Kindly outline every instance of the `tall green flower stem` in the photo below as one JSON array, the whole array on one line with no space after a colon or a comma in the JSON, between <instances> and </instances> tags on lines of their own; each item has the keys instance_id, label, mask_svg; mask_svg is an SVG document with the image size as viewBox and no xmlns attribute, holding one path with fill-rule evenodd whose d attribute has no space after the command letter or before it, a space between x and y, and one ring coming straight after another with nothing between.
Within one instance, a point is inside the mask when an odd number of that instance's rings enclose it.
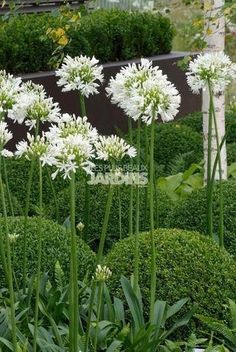
<instances>
[{"instance_id":1,"label":"tall green flower stem","mask_svg":"<svg viewBox=\"0 0 236 352\"><path fill-rule=\"evenodd\" d=\"M37 352L37 344L38 326L39 304L40 283L41 273L42 251L42 225L43 207L43 203L42 199L43 195L43 191L42 170L42 165L40 160L38 160L39 172L39 215L37 235L38 246L37 251L37 264L36 285L36 291L35 306L34 327L33 348L33 352Z\"/></svg>"},{"instance_id":2,"label":"tall green flower stem","mask_svg":"<svg viewBox=\"0 0 236 352\"><path fill-rule=\"evenodd\" d=\"M219 219L219 245L224 248L224 209L223 202L222 181L222 172L221 153L221 149L219 136L217 122L216 116L212 89L209 81L208 83L209 92L210 98L210 110L212 111L213 117L214 127L216 136L217 152L218 161L219 173L219 191L220 195L219 200L219 212L220 210ZM212 175L211 185L211 189L212 197L213 199L213 193L214 175Z\"/></svg>"},{"instance_id":3,"label":"tall green flower stem","mask_svg":"<svg viewBox=\"0 0 236 352\"><path fill-rule=\"evenodd\" d=\"M27 185L26 194L26 198L24 214L24 226L23 247L23 290L24 294L26 292L27 266L27 234L28 216L29 212L30 200L31 188L32 184L35 161L34 156L31 160L30 165L29 175ZM37 121L36 125L35 134L35 138L37 137L39 130L39 121Z\"/></svg>"},{"instance_id":4,"label":"tall green flower stem","mask_svg":"<svg viewBox=\"0 0 236 352\"><path fill-rule=\"evenodd\" d=\"M213 115L212 106L210 103L209 109L208 130L208 141L207 162L207 230L210 237L214 238L213 229L213 209L212 211L213 203L213 198L212 187L213 189L211 182L213 182L212 177L212 135L213 119ZM209 85L210 87L210 83L209 81Z\"/></svg>"},{"instance_id":5,"label":"tall green flower stem","mask_svg":"<svg viewBox=\"0 0 236 352\"><path fill-rule=\"evenodd\" d=\"M96 281L94 280L93 279L92 284L91 293L89 301L88 316L88 318L86 326L85 343L84 348L84 352L88 352L89 351L88 347L89 349L90 332L91 326L91 322L93 310L93 307L96 290Z\"/></svg>"},{"instance_id":6,"label":"tall green flower stem","mask_svg":"<svg viewBox=\"0 0 236 352\"><path fill-rule=\"evenodd\" d=\"M11 194L8 181L7 169L4 157L2 160L2 161L4 177L5 184L6 188L7 196L9 204L11 215L14 216L14 210L12 200ZM1 114L0 115L0 121L2 121L6 120L7 116L7 113L3 113Z\"/></svg>"},{"instance_id":7,"label":"tall green flower stem","mask_svg":"<svg viewBox=\"0 0 236 352\"><path fill-rule=\"evenodd\" d=\"M133 233L133 207L134 189L132 185L131 184L130 191L129 208L129 235L132 235ZM128 123L129 137L129 141L130 145L133 145L133 136L132 119L130 118L128 118ZM133 161L131 157L130 162L130 166L131 172L133 169Z\"/></svg>"},{"instance_id":8,"label":"tall green flower stem","mask_svg":"<svg viewBox=\"0 0 236 352\"><path fill-rule=\"evenodd\" d=\"M156 285L156 252L155 248L154 231L154 180L154 153L155 131L155 120L154 118L152 119L151 128L150 153L150 163L149 174L150 196L150 227L151 249L151 273L150 296L150 321L152 324L154 317L154 305L155 301Z\"/></svg>"},{"instance_id":9,"label":"tall green flower stem","mask_svg":"<svg viewBox=\"0 0 236 352\"><path fill-rule=\"evenodd\" d=\"M6 260L4 261L6 266L8 287L9 287L10 301L10 308L11 314L10 316L12 328L12 342L14 351L17 351L17 341L16 328L15 307L14 296L13 279L12 268L11 251L9 237L9 232L7 214L5 197L4 193L2 177L1 168L2 168L1 161L2 158L0 154L0 186L1 198L3 210L4 221L5 227L5 242L3 245L6 249Z\"/></svg>"},{"instance_id":10,"label":"tall green flower stem","mask_svg":"<svg viewBox=\"0 0 236 352\"><path fill-rule=\"evenodd\" d=\"M148 131L148 127L145 122L144 126L145 140L145 162L148 167L149 164L149 142ZM145 231L146 229L147 218L148 200L148 187L146 187L145 190L145 194L144 211L144 221Z\"/></svg>"},{"instance_id":11,"label":"tall green flower stem","mask_svg":"<svg viewBox=\"0 0 236 352\"><path fill-rule=\"evenodd\" d=\"M6 163L4 157L2 161L3 167L4 177L6 189L8 201L9 203L10 212L13 217L14 217L14 210L12 200L11 194L8 181L8 177Z\"/></svg>"},{"instance_id":12,"label":"tall green flower stem","mask_svg":"<svg viewBox=\"0 0 236 352\"><path fill-rule=\"evenodd\" d=\"M55 208L56 214L56 219L58 223L59 221L59 210L57 196L52 180L48 167L46 167L47 176L49 181L53 197L54 201Z\"/></svg>"},{"instance_id":13,"label":"tall green flower stem","mask_svg":"<svg viewBox=\"0 0 236 352\"><path fill-rule=\"evenodd\" d=\"M135 257L134 278L134 290L137 294L138 291L139 273L139 244L138 240L140 224L140 199L139 184L137 184L136 189L136 208L135 229ZM141 147L140 138L141 130L140 132L141 127L140 118L138 119L137 134L137 162L136 166L137 168L136 172L140 172L140 151Z\"/></svg>"},{"instance_id":14,"label":"tall green flower stem","mask_svg":"<svg viewBox=\"0 0 236 352\"><path fill-rule=\"evenodd\" d=\"M70 337L70 352L78 352L78 325L79 327L78 320L78 279L77 256L77 241L76 237L75 214L75 173L71 171L70 190L70 209L71 231L71 264L70 269L71 267L70 274L70 303L69 307L70 315L70 325L69 330L70 334L69 339Z\"/></svg>"},{"instance_id":15,"label":"tall green flower stem","mask_svg":"<svg viewBox=\"0 0 236 352\"><path fill-rule=\"evenodd\" d=\"M98 330L98 326L100 319L101 309L102 305L103 291L104 283L103 281L99 281L98 286L98 304L97 309L96 322L95 333L94 348L94 352L97 352L97 348Z\"/></svg>"},{"instance_id":16,"label":"tall green flower stem","mask_svg":"<svg viewBox=\"0 0 236 352\"><path fill-rule=\"evenodd\" d=\"M118 208L119 214L118 214L119 216L119 239L122 239L122 212L121 197L121 188L122 187L118 186L118 202L119 202L118 206L119 210Z\"/></svg>"},{"instance_id":17,"label":"tall green flower stem","mask_svg":"<svg viewBox=\"0 0 236 352\"><path fill-rule=\"evenodd\" d=\"M114 190L114 186L110 184L109 187L108 196L106 204L105 213L102 229L99 245L97 256L97 264L101 264L103 256L104 247L107 231L109 220L110 213L111 209L113 196Z\"/></svg>"},{"instance_id":18,"label":"tall green flower stem","mask_svg":"<svg viewBox=\"0 0 236 352\"><path fill-rule=\"evenodd\" d=\"M90 216L90 190L88 182L89 179L87 175L85 175L85 181L84 179L85 185L85 193L84 212L84 225L85 225L84 229L84 233L83 233L85 241L89 240L88 239L88 231ZM84 96L80 93L79 95L80 99L80 108L82 117L86 116L86 109L85 100Z\"/></svg>"}]
</instances>

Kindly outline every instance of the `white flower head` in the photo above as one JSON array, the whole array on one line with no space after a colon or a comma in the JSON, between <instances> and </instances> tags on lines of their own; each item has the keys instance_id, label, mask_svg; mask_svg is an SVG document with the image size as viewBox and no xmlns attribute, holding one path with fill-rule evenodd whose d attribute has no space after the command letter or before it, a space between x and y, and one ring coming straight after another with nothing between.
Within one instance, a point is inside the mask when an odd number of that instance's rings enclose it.
<instances>
[{"instance_id":1,"label":"white flower head","mask_svg":"<svg viewBox=\"0 0 236 352\"><path fill-rule=\"evenodd\" d=\"M177 113L180 103L180 97L176 88L168 81L167 76L162 73L158 66L152 66L152 62L146 59L142 59L139 65L134 64L123 67L116 77L110 80L107 90L108 95L111 96L111 101L121 107L127 115L136 121L141 117L144 122L149 123L160 115L162 120L166 122L172 120Z\"/></svg>"},{"instance_id":2,"label":"white flower head","mask_svg":"<svg viewBox=\"0 0 236 352\"><path fill-rule=\"evenodd\" d=\"M67 92L65 91L78 90L83 96L87 97L92 94L97 94L98 92L99 83L103 82L102 66L98 66L98 60L94 57L90 58L82 55L77 57L73 58L67 55L64 60L61 68L56 71L56 76L60 77L58 81L58 85L63 87L62 91Z\"/></svg>"},{"instance_id":3,"label":"white flower head","mask_svg":"<svg viewBox=\"0 0 236 352\"><path fill-rule=\"evenodd\" d=\"M110 135L112 136L100 136L99 140L95 144L98 159L108 161L118 161L122 159L126 156L132 158L136 156L136 149L125 142L125 140L115 135Z\"/></svg>"},{"instance_id":4,"label":"white flower head","mask_svg":"<svg viewBox=\"0 0 236 352\"><path fill-rule=\"evenodd\" d=\"M2 121L0 121L0 144L2 148L8 141L12 139L13 135L12 134L8 129L8 126L6 122Z\"/></svg>"},{"instance_id":5,"label":"white flower head","mask_svg":"<svg viewBox=\"0 0 236 352\"><path fill-rule=\"evenodd\" d=\"M71 135L80 135L84 138L90 140L88 141L94 142L98 139L98 134L97 129L92 126L88 121L87 117L77 117L73 114L74 115L67 114L63 114L58 121L58 125L53 125L46 134L49 140L52 141L56 140L59 138L65 138Z\"/></svg>"},{"instance_id":6,"label":"white flower head","mask_svg":"<svg viewBox=\"0 0 236 352\"><path fill-rule=\"evenodd\" d=\"M19 142L16 146L16 150L15 155L18 157L24 157L28 160L32 160L32 158L37 158L41 161L43 166L46 164L50 165L54 165L55 163L56 148L52 145L49 143L44 134L41 136L34 136L29 133L27 133L27 141L25 140Z\"/></svg>"},{"instance_id":7,"label":"white flower head","mask_svg":"<svg viewBox=\"0 0 236 352\"><path fill-rule=\"evenodd\" d=\"M130 104L127 106L126 111L127 115L133 117L136 121L139 117L147 124L151 124L152 121L158 119L158 116L160 116L163 122L168 122L174 119L178 111L180 104L181 99L178 91L172 83L167 80L166 76L162 76L159 80L158 83L151 79L145 82L142 89L135 91L130 99Z\"/></svg>"},{"instance_id":8,"label":"white flower head","mask_svg":"<svg viewBox=\"0 0 236 352\"><path fill-rule=\"evenodd\" d=\"M199 94L201 89L207 89L209 82L214 94L218 94L224 92L225 89L236 76L236 64L233 64L228 56L223 53L225 52L213 52L211 53L206 53L198 55L199 56L189 63L189 71L186 73L187 77L187 81L190 87L194 93Z\"/></svg>"},{"instance_id":9,"label":"white flower head","mask_svg":"<svg viewBox=\"0 0 236 352\"><path fill-rule=\"evenodd\" d=\"M41 85L36 85L31 82L24 84L23 88L19 94L16 102L13 106L11 110L8 111L8 117L21 124L24 122L31 129L36 127L37 122L58 122L60 115L60 109L58 103L54 103L52 97L47 97L45 91Z\"/></svg>"},{"instance_id":10,"label":"white flower head","mask_svg":"<svg viewBox=\"0 0 236 352\"><path fill-rule=\"evenodd\" d=\"M132 95L133 89L138 89L142 88L143 84L147 79L151 78L154 73L158 73L158 67L152 67L152 62L146 59L141 59L141 63L137 64L133 63L121 68L120 72L116 74L115 78L112 77L109 82L108 86L106 89L107 93L111 98L111 103L116 104L123 109L126 110L126 107L129 103L129 99Z\"/></svg>"},{"instance_id":11,"label":"white flower head","mask_svg":"<svg viewBox=\"0 0 236 352\"><path fill-rule=\"evenodd\" d=\"M106 266L101 266L99 263L96 268L95 273L94 279L99 282L104 282L110 278L112 274L111 270Z\"/></svg>"},{"instance_id":12,"label":"white flower head","mask_svg":"<svg viewBox=\"0 0 236 352\"><path fill-rule=\"evenodd\" d=\"M15 244L19 236L19 234L13 233L11 234L10 232L8 235L10 244Z\"/></svg>"},{"instance_id":13,"label":"white flower head","mask_svg":"<svg viewBox=\"0 0 236 352\"><path fill-rule=\"evenodd\" d=\"M17 99L18 94L20 90L21 80L21 78L16 78L11 75L12 74L7 74L5 70L1 70L3 71L0 71L0 113L7 114L8 110L12 109Z\"/></svg>"},{"instance_id":14,"label":"white flower head","mask_svg":"<svg viewBox=\"0 0 236 352\"><path fill-rule=\"evenodd\" d=\"M58 172L62 173L64 178L70 178L72 172L76 173L77 169L81 168L88 174L92 174L94 166L94 164L91 160L95 157L95 155L92 143L87 139L83 138L82 135L76 134L78 135L68 135L68 137L55 139L53 145L56 152L55 162L54 164L57 169L52 176L53 180L57 176Z\"/></svg>"}]
</instances>

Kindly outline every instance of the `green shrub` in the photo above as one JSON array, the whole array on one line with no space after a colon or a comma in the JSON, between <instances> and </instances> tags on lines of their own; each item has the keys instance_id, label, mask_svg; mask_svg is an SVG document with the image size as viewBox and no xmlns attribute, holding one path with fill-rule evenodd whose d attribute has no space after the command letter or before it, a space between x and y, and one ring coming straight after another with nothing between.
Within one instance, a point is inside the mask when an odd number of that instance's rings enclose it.
<instances>
[{"instance_id":1,"label":"green shrub","mask_svg":"<svg viewBox=\"0 0 236 352\"><path fill-rule=\"evenodd\" d=\"M8 177L9 188L12 196L13 194L17 204L16 213L22 215L25 208L25 204L27 188L28 181L30 168L31 163L23 158L20 159L10 158L6 160L6 164ZM36 207L38 206L39 192L39 176L38 167L36 163L35 165L33 175L33 180L31 189L30 206L30 214L36 214L37 212ZM53 200L52 190L50 181L49 177L52 172L50 168L43 167L43 202L47 204L49 198ZM57 177L53 182L53 186L56 193L57 193L69 185L62 177Z\"/></svg>"},{"instance_id":2,"label":"green shrub","mask_svg":"<svg viewBox=\"0 0 236 352\"><path fill-rule=\"evenodd\" d=\"M190 114L174 122L174 124L182 126L184 125L189 127L193 130L197 132L202 133L202 113L200 112L197 112ZM234 113L232 112L226 111L225 118L226 116L226 137L227 143L235 143L236 141L236 117Z\"/></svg>"},{"instance_id":3,"label":"green shrub","mask_svg":"<svg viewBox=\"0 0 236 352\"><path fill-rule=\"evenodd\" d=\"M97 10L88 15L84 16L80 19L79 28L72 26L67 30L67 34L71 40L64 48L64 53L73 56L84 54L91 56L93 55L102 62L131 59L167 53L171 52L171 47L174 31L169 19L158 14L149 13L131 12L115 9L113 10ZM7 21L0 18L0 69L5 69L13 73L25 73L52 69L50 62L52 54L56 47L52 40L46 37L46 33L49 28L64 28L66 25L66 17L62 21L60 15L40 14L28 14L12 17Z\"/></svg>"},{"instance_id":4,"label":"green shrub","mask_svg":"<svg viewBox=\"0 0 236 352\"><path fill-rule=\"evenodd\" d=\"M50 278L54 277L55 264L58 260L67 278L69 274L70 248L70 239L69 235L63 227L51 221L43 219L42 224L42 272L48 272ZM8 217L9 232L10 234L15 233L19 236L16 241L12 250L14 250L14 270L18 283L22 282L23 251L24 218L20 217L14 217L16 218ZM37 254L38 217L28 218L27 235L27 262L28 274L31 275L36 272ZM78 236L78 245L77 249L78 253L78 274L80 279L82 279L87 271L93 268L94 262L94 254L84 242ZM3 274L2 265L0 265L0 278L3 279ZM0 223L4 231L4 222L2 219Z\"/></svg>"},{"instance_id":5,"label":"green shrub","mask_svg":"<svg viewBox=\"0 0 236 352\"><path fill-rule=\"evenodd\" d=\"M202 125L202 113L200 112L194 112L183 117L174 122L177 125L184 126L182 125L187 126L189 127L196 132L201 133L203 128Z\"/></svg>"},{"instance_id":6,"label":"green shrub","mask_svg":"<svg viewBox=\"0 0 236 352\"><path fill-rule=\"evenodd\" d=\"M4 21L1 15L0 22L0 69L5 69L10 72L15 73L24 73L33 72L50 69L48 62L54 49L54 45L52 41L43 39L47 29L55 23L56 18L48 14L38 15L40 14L25 15L12 16L8 21Z\"/></svg>"},{"instance_id":7,"label":"green shrub","mask_svg":"<svg viewBox=\"0 0 236 352\"><path fill-rule=\"evenodd\" d=\"M190 127L173 123L169 123L167 124L157 124L155 128L155 137L154 156L158 175L163 176L168 175L170 171L172 162L176 162L176 158L177 159L181 157L182 167L181 171L185 170L193 163L199 163L203 158L203 143L201 134L198 133L192 130ZM141 133L142 159L143 163L145 154L144 150L145 142L145 136L144 129L142 129ZM136 141L136 136L137 132L135 130L134 135L134 141ZM150 136L150 128L148 128L148 136ZM126 138L129 139L128 135Z\"/></svg>"},{"instance_id":8,"label":"green shrub","mask_svg":"<svg viewBox=\"0 0 236 352\"><path fill-rule=\"evenodd\" d=\"M103 222L108 191L108 187L103 185L91 185L90 190L89 205L90 209L89 214L88 242L93 248L97 248L99 241ZM116 187L113 199L109 222L106 244L106 249L110 247L120 236L119 231L119 189ZM129 208L130 186L120 186L121 212L121 220L122 230L121 237L127 236L129 229ZM173 205L171 200L162 192L158 191L157 205L159 214L155 221L159 221L159 225L163 226L166 217ZM66 189L58 194L59 214L60 223L63 223L69 215L70 199L70 189ZM76 188L76 219L77 223L81 221L84 223L84 215L85 193L83 184L78 184ZM144 230L149 228L149 204L145 205L145 188L140 188L140 229ZM55 208L53 202L48 206L48 216L52 219L56 218ZM133 221L135 221L135 207L136 201L135 190L134 193L134 208Z\"/></svg>"},{"instance_id":9,"label":"green shrub","mask_svg":"<svg viewBox=\"0 0 236 352\"><path fill-rule=\"evenodd\" d=\"M180 203L168 213L165 225L170 228L174 227L178 228L198 231L204 234L207 234L206 223L207 220L206 215L206 189L204 188L194 192L185 200ZM234 181L230 181L223 183L224 211L224 227L226 232L225 237L225 246L228 251L236 256L236 184ZM215 189L213 197L213 215L214 231L217 235L219 223L219 189L218 185Z\"/></svg>"},{"instance_id":10,"label":"green shrub","mask_svg":"<svg viewBox=\"0 0 236 352\"><path fill-rule=\"evenodd\" d=\"M157 274L157 283L156 296L158 299L173 303L184 297L189 297L191 307L195 302L197 305L197 312L220 318L225 318L225 311L222 305L227 302L227 298L235 298L236 280L236 266L234 260L226 251L219 248L219 246L210 239L195 232L173 229L159 229L155 231L155 235ZM135 240L132 236L117 243L110 252L106 259L106 264L112 270L112 275L108 282L109 287L111 288L113 293L120 295L121 293L119 281L122 274L128 277L133 273ZM139 236L140 260L139 258L140 278L139 282L144 300L144 309L148 311L149 302L150 280L151 250L150 233L142 233ZM189 326L190 330L194 330L195 326L193 324Z\"/></svg>"},{"instance_id":11,"label":"green shrub","mask_svg":"<svg viewBox=\"0 0 236 352\"><path fill-rule=\"evenodd\" d=\"M236 118L235 114L231 113L227 113L226 116L226 137L227 143L235 143L236 141Z\"/></svg>"},{"instance_id":12,"label":"green shrub","mask_svg":"<svg viewBox=\"0 0 236 352\"><path fill-rule=\"evenodd\" d=\"M227 144L227 164L229 165L235 162L236 162L236 143L229 143L231 144Z\"/></svg>"}]
</instances>

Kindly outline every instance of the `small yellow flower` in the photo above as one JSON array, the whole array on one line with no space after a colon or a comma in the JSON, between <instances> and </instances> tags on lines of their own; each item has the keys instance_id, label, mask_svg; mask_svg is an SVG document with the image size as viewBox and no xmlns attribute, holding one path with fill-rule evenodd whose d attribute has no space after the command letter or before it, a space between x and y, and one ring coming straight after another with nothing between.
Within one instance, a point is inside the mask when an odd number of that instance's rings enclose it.
<instances>
[{"instance_id":1,"label":"small yellow flower","mask_svg":"<svg viewBox=\"0 0 236 352\"><path fill-rule=\"evenodd\" d=\"M212 10L213 5L211 0L207 1L204 1L204 11L208 11Z\"/></svg>"},{"instance_id":2,"label":"small yellow flower","mask_svg":"<svg viewBox=\"0 0 236 352\"><path fill-rule=\"evenodd\" d=\"M58 29L54 30L54 34L58 37L63 37L61 36L65 35L65 30L62 28L56 28Z\"/></svg>"},{"instance_id":3,"label":"small yellow flower","mask_svg":"<svg viewBox=\"0 0 236 352\"><path fill-rule=\"evenodd\" d=\"M60 45L66 46L68 44L69 40L67 36L65 35L64 35L56 42Z\"/></svg>"}]
</instances>

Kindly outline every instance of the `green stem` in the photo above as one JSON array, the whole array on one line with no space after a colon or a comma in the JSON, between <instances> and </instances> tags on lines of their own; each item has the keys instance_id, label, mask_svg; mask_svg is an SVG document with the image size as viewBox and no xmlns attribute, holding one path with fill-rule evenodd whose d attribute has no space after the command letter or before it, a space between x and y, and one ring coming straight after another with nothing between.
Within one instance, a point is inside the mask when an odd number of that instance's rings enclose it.
<instances>
[{"instance_id":1,"label":"green stem","mask_svg":"<svg viewBox=\"0 0 236 352\"><path fill-rule=\"evenodd\" d=\"M30 198L32 182L35 162L34 158L34 156L31 161L29 175L26 192L26 199L24 215L24 226L23 245L23 290L24 294L26 293L26 289L27 269L27 233L28 217L30 202ZM37 137L39 130L39 122L37 121L35 132L35 138Z\"/></svg>"},{"instance_id":2,"label":"green stem","mask_svg":"<svg viewBox=\"0 0 236 352\"><path fill-rule=\"evenodd\" d=\"M113 195L114 191L114 186L110 185L109 184L109 188L107 201L105 211L105 215L103 223L102 231L97 255L97 263L99 264L102 262L103 254L104 247L105 241L108 225L110 213L112 202Z\"/></svg>"},{"instance_id":3,"label":"green stem","mask_svg":"<svg viewBox=\"0 0 236 352\"><path fill-rule=\"evenodd\" d=\"M85 194L84 213L84 233L83 231L84 236L84 240L87 241L88 239L88 230L90 218L90 208L89 204L90 198L90 191L88 181L89 179L87 175L85 175ZM78 96L80 97L80 101L81 115L82 117L86 116L86 108L84 96L81 94Z\"/></svg>"},{"instance_id":4,"label":"green stem","mask_svg":"<svg viewBox=\"0 0 236 352\"><path fill-rule=\"evenodd\" d=\"M219 183L220 201L219 208L220 212L219 217L219 243L220 247L224 247L224 209L223 202L222 181L222 172L221 151L219 135L215 111L213 96L212 90L210 85L209 83L210 101L211 109L213 113L213 118L216 136L217 152L218 156L219 174ZM214 181L214 179L213 178L212 181L212 185Z\"/></svg>"},{"instance_id":5,"label":"green stem","mask_svg":"<svg viewBox=\"0 0 236 352\"><path fill-rule=\"evenodd\" d=\"M119 238L121 241L122 237L122 213L121 198L121 188L122 187L118 186L118 193L119 209Z\"/></svg>"},{"instance_id":6,"label":"green stem","mask_svg":"<svg viewBox=\"0 0 236 352\"><path fill-rule=\"evenodd\" d=\"M154 319L154 308L156 289L156 252L155 248L154 229L154 187L153 183L154 177L154 150L155 128L155 121L153 118L151 125L151 132L150 153L150 169L149 173L150 181L149 179L150 185L150 226L151 248L151 283L150 288L151 286L150 299L150 322L152 323Z\"/></svg>"},{"instance_id":7,"label":"green stem","mask_svg":"<svg viewBox=\"0 0 236 352\"><path fill-rule=\"evenodd\" d=\"M144 125L145 141L145 163L148 167L149 163L149 156L148 158L149 150L148 133L148 128L146 124ZM145 187L145 194L144 211L144 226L145 226L144 230L146 230L147 217L148 201L148 187Z\"/></svg>"},{"instance_id":8,"label":"green stem","mask_svg":"<svg viewBox=\"0 0 236 352\"><path fill-rule=\"evenodd\" d=\"M92 281L92 285L90 298L89 303L88 314L87 327L85 337L85 343L84 352L88 352L90 336L91 323L93 308L94 299L95 295L96 287L96 282L94 281Z\"/></svg>"},{"instance_id":9,"label":"green stem","mask_svg":"<svg viewBox=\"0 0 236 352\"><path fill-rule=\"evenodd\" d=\"M139 274L139 244L138 240L140 224L140 201L139 184L137 184L136 189L136 216L135 237L135 257L134 278L134 290L136 294L138 292ZM140 131L141 127L140 118L138 120L137 141L137 172L141 171L140 170L140 147L141 149L140 142Z\"/></svg>"},{"instance_id":10,"label":"green stem","mask_svg":"<svg viewBox=\"0 0 236 352\"><path fill-rule=\"evenodd\" d=\"M47 176L49 181L53 197L54 201L55 208L56 214L56 219L59 224L60 219L59 221L59 210L57 196L52 180L48 167L46 167Z\"/></svg>"},{"instance_id":11,"label":"green stem","mask_svg":"<svg viewBox=\"0 0 236 352\"><path fill-rule=\"evenodd\" d=\"M213 216L212 205L213 207L212 190L211 181L212 175L211 165L212 147L212 116L213 114L211 104L209 109L208 130L208 140L207 161L207 227L208 233L210 237L214 238L213 229ZM215 181L213 180L212 180L213 183Z\"/></svg>"},{"instance_id":12,"label":"green stem","mask_svg":"<svg viewBox=\"0 0 236 352\"><path fill-rule=\"evenodd\" d=\"M7 261L6 260L5 249L4 251L5 247L4 240L2 230L2 226L0 226L0 246L1 260L4 272L6 278L6 282L8 282L9 279L8 278ZM1 213L0 220L2 224L2 215ZM1 194L3 191L4 190L1 190Z\"/></svg>"},{"instance_id":13,"label":"green stem","mask_svg":"<svg viewBox=\"0 0 236 352\"><path fill-rule=\"evenodd\" d=\"M10 296L10 306L11 316L10 316L12 328L12 339L13 347L14 351L17 351L17 343L16 328L15 307L14 296L13 279L12 270L11 251L9 237L9 232L7 216L6 204L3 186L2 176L1 169L1 154L0 156L0 184L1 196L3 211L5 227L5 231L6 235L5 237L6 241L5 240L6 246L6 262L8 275L7 278Z\"/></svg>"},{"instance_id":14,"label":"green stem","mask_svg":"<svg viewBox=\"0 0 236 352\"><path fill-rule=\"evenodd\" d=\"M96 320L95 334L94 351L95 352L97 352L97 347L98 331L98 325L100 320L100 316L102 303L103 287L103 282L99 282L98 293L98 304Z\"/></svg>"},{"instance_id":15,"label":"green stem","mask_svg":"<svg viewBox=\"0 0 236 352\"><path fill-rule=\"evenodd\" d=\"M71 172L70 192L70 196L71 200L70 209L71 231L71 262L70 283L71 295L72 301L70 307L71 312L70 317L73 319L70 323L70 331L72 335L69 338L73 340L71 352L78 352L78 280L77 257L77 241L76 237L75 216L75 173Z\"/></svg>"},{"instance_id":16,"label":"green stem","mask_svg":"<svg viewBox=\"0 0 236 352\"><path fill-rule=\"evenodd\" d=\"M84 236L84 240L87 241L88 239L88 230L90 218L90 190L88 182L89 180L89 178L86 174L85 176L85 195L84 212L84 233L83 231Z\"/></svg>"},{"instance_id":17,"label":"green stem","mask_svg":"<svg viewBox=\"0 0 236 352\"><path fill-rule=\"evenodd\" d=\"M131 184L130 191L129 208L129 235L132 235L133 233L133 196L134 190L132 185ZM129 141L130 145L133 145L133 134L132 123L132 119L130 118L128 118L128 122L129 136ZM133 169L133 161L131 157L130 159L130 164L131 172Z\"/></svg>"},{"instance_id":18,"label":"green stem","mask_svg":"<svg viewBox=\"0 0 236 352\"><path fill-rule=\"evenodd\" d=\"M86 116L86 108L84 96L81 94L78 96L80 97L80 101L81 115L82 117Z\"/></svg>"},{"instance_id":19,"label":"green stem","mask_svg":"<svg viewBox=\"0 0 236 352\"><path fill-rule=\"evenodd\" d=\"M41 275L42 250L42 224L43 202L42 200L43 194L42 167L41 162L42 161L38 160L39 170L39 213L38 230L38 234L37 238L38 242L37 265L36 284L36 293L35 306L34 327L33 348L33 352L37 352L37 342L38 326L39 304L40 283Z\"/></svg>"},{"instance_id":20,"label":"green stem","mask_svg":"<svg viewBox=\"0 0 236 352\"><path fill-rule=\"evenodd\" d=\"M10 211L11 214L14 218L14 210L12 200L11 194L9 186L7 170L6 165L6 163L4 157L2 161L3 167L3 169L5 182L7 194L8 199L9 203Z\"/></svg>"}]
</instances>

